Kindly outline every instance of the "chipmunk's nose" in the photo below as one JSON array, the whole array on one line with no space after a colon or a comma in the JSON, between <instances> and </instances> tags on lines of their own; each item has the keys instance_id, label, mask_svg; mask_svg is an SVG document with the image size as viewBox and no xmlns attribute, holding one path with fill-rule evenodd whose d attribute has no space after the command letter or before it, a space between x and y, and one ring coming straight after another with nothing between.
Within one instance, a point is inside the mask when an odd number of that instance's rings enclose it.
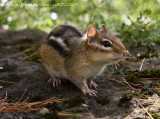
<instances>
[{"instance_id":1,"label":"chipmunk's nose","mask_svg":"<svg viewBox=\"0 0 160 119\"><path fill-rule=\"evenodd\" d=\"M129 53L128 49L127 51L126 49L123 53L123 56L127 56Z\"/></svg>"}]
</instances>

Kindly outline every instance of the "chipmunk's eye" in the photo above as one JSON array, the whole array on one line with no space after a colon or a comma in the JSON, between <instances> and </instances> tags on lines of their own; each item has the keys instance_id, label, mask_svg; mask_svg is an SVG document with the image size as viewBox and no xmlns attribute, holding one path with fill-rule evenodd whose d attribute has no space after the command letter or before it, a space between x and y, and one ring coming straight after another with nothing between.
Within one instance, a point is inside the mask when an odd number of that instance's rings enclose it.
<instances>
[{"instance_id":1,"label":"chipmunk's eye","mask_svg":"<svg viewBox=\"0 0 160 119\"><path fill-rule=\"evenodd\" d=\"M104 47L111 47L113 45L108 41L103 41L102 44Z\"/></svg>"}]
</instances>

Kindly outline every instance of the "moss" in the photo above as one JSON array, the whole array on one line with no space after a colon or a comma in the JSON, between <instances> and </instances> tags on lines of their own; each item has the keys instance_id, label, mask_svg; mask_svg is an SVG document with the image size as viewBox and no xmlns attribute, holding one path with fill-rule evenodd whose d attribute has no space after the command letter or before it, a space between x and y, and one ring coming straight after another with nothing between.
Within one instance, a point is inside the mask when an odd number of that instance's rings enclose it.
<instances>
[{"instance_id":1,"label":"moss","mask_svg":"<svg viewBox=\"0 0 160 119\"><path fill-rule=\"evenodd\" d=\"M126 79L128 82L139 83L140 83L139 78L140 80L140 72L137 70L133 71L129 71L125 73L126 75Z\"/></svg>"},{"instance_id":2,"label":"moss","mask_svg":"<svg viewBox=\"0 0 160 119\"><path fill-rule=\"evenodd\" d=\"M125 96L124 94L120 100L119 99L118 106L121 107L130 107L131 103L129 101L134 97L133 94L125 94Z\"/></svg>"},{"instance_id":3,"label":"moss","mask_svg":"<svg viewBox=\"0 0 160 119\"><path fill-rule=\"evenodd\" d=\"M42 97L37 95L33 97L32 97L30 101L31 102L35 102L42 101Z\"/></svg>"},{"instance_id":4,"label":"moss","mask_svg":"<svg viewBox=\"0 0 160 119\"><path fill-rule=\"evenodd\" d=\"M75 97L70 97L70 98L65 100L64 103L67 104L67 108L78 106L80 106L83 102L84 104L86 99L81 96L73 96Z\"/></svg>"},{"instance_id":5,"label":"moss","mask_svg":"<svg viewBox=\"0 0 160 119\"><path fill-rule=\"evenodd\" d=\"M108 97L109 96L98 96L100 97L95 97L94 100L98 103L102 105L105 105L109 103L110 101Z\"/></svg>"},{"instance_id":6,"label":"moss","mask_svg":"<svg viewBox=\"0 0 160 119\"><path fill-rule=\"evenodd\" d=\"M142 94L141 95L140 93L139 98L144 99L148 99L148 95Z\"/></svg>"},{"instance_id":7,"label":"moss","mask_svg":"<svg viewBox=\"0 0 160 119\"><path fill-rule=\"evenodd\" d=\"M152 117L155 119L160 119L160 115L156 113L155 113L151 115L153 116Z\"/></svg>"},{"instance_id":8,"label":"moss","mask_svg":"<svg viewBox=\"0 0 160 119\"><path fill-rule=\"evenodd\" d=\"M157 95L159 95L160 97L160 90L157 90Z\"/></svg>"},{"instance_id":9,"label":"moss","mask_svg":"<svg viewBox=\"0 0 160 119\"><path fill-rule=\"evenodd\" d=\"M153 69L151 70L147 70L141 71L137 70L133 71L129 71L125 73L126 77L126 80L129 82L137 83L141 83L140 80L140 78L159 78L160 76L160 69Z\"/></svg>"},{"instance_id":10,"label":"moss","mask_svg":"<svg viewBox=\"0 0 160 119\"><path fill-rule=\"evenodd\" d=\"M140 56L138 56L139 59L148 58L154 57L158 57L159 58L160 57L160 53L156 52L151 53L153 52L147 52L145 53L141 53Z\"/></svg>"},{"instance_id":11,"label":"moss","mask_svg":"<svg viewBox=\"0 0 160 119\"><path fill-rule=\"evenodd\" d=\"M154 93L158 94L158 91L160 91L154 88L151 88L143 87L140 93L142 94L142 93L146 95L153 95Z\"/></svg>"},{"instance_id":12,"label":"moss","mask_svg":"<svg viewBox=\"0 0 160 119\"><path fill-rule=\"evenodd\" d=\"M122 70L122 72L126 72L130 70L130 68L126 66L124 66Z\"/></svg>"},{"instance_id":13,"label":"moss","mask_svg":"<svg viewBox=\"0 0 160 119\"><path fill-rule=\"evenodd\" d=\"M44 115L45 119L61 119L59 115L58 115L56 111L52 111L54 112L47 114L45 117Z\"/></svg>"},{"instance_id":14,"label":"moss","mask_svg":"<svg viewBox=\"0 0 160 119\"><path fill-rule=\"evenodd\" d=\"M46 105L44 106L48 109L54 111L62 111L62 110L56 102L52 102L54 103L49 103Z\"/></svg>"},{"instance_id":15,"label":"moss","mask_svg":"<svg viewBox=\"0 0 160 119\"><path fill-rule=\"evenodd\" d=\"M153 51L147 50L149 51L145 53L141 53L139 56L133 57L126 57L125 60L132 62L136 62L141 60L145 58L150 58L154 57L159 58L160 57L160 53L155 51Z\"/></svg>"},{"instance_id":16,"label":"moss","mask_svg":"<svg viewBox=\"0 0 160 119\"><path fill-rule=\"evenodd\" d=\"M145 103L144 102L143 107L147 108L145 107L147 107L153 104Z\"/></svg>"},{"instance_id":17,"label":"moss","mask_svg":"<svg viewBox=\"0 0 160 119\"><path fill-rule=\"evenodd\" d=\"M129 107L131 105L130 100L133 98L148 99L148 95L142 93L144 92L140 91L138 92L136 92L132 94L127 94L123 95L118 104L119 107Z\"/></svg>"}]
</instances>

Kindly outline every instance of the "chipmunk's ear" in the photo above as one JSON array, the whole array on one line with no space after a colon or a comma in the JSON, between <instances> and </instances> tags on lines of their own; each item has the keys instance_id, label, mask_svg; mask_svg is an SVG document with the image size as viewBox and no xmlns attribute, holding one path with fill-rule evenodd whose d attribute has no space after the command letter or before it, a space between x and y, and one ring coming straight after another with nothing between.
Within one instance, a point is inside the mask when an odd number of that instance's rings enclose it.
<instances>
[{"instance_id":1,"label":"chipmunk's ear","mask_svg":"<svg viewBox=\"0 0 160 119\"><path fill-rule=\"evenodd\" d=\"M101 26L101 31L106 32L107 32L107 29L103 23Z\"/></svg>"},{"instance_id":2,"label":"chipmunk's ear","mask_svg":"<svg viewBox=\"0 0 160 119\"><path fill-rule=\"evenodd\" d=\"M95 27L94 29L94 26L89 26L87 32L87 37L89 38L93 37L92 38L97 36L98 33Z\"/></svg>"}]
</instances>

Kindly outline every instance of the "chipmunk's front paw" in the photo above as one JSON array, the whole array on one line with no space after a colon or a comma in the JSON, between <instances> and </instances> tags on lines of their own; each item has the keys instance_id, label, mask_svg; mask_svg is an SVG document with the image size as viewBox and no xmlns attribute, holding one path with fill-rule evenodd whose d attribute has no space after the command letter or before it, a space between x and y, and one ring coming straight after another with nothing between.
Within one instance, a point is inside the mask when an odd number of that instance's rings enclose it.
<instances>
[{"instance_id":1,"label":"chipmunk's front paw","mask_svg":"<svg viewBox=\"0 0 160 119\"><path fill-rule=\"evenodd\" d=\"M91 89L94 88L92 89L97 89L98 85L94 82L92 82L89 84L89 88Z\"/></svg>"},{"instance_id":2,"label":"chipmunk's front paw","mask_svg":"<svg viewBox=\"0 0 160 119\"><path fill-rule=\"evenodd\" d=\"M87 95L94 97L98 95L96 95L97 91L95 90L90 89L89 91L83 91L84 94Z\"/></svg>"},{"instance_id":3,"label":"chipmunk's front paw","mask_svg":"<svg viewBox=\"0 0 160 119\"><path fill-rule=\"evenodd\" d=\"M50 79L49 78L48 83L53 83L53 88L55 88L61 85L61 79L55 78L57 79Z\"/></svg>"}]
</instances>

